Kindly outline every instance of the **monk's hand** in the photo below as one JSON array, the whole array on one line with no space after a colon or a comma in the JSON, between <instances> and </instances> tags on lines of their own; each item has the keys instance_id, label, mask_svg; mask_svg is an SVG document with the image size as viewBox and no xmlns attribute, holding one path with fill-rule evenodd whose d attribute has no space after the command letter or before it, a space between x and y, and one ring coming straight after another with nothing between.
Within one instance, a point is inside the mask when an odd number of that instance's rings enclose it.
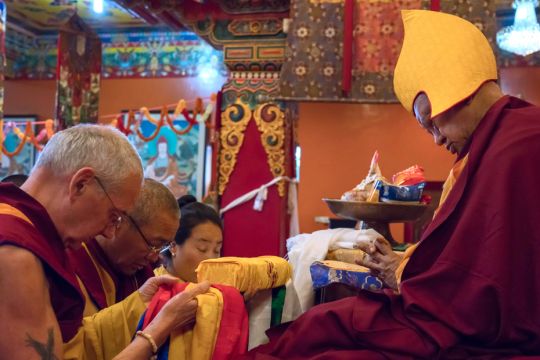
<instances>
[{"instance_id":1,"label":"monk's hand","mask_svg":"<svg viewBox=\"0 0 540 360\"><path fill-rule=\"evenodd\" d=\"M153 321L160 322L170 331L177 329L189 329L195 322L195 317L198 305L196 297L209 291L210 285L206 280L189 288L171 298L164 306Z\"/></svg>"},{"instance_id":2,"label":"monk's hand","mask_svg":"<svg viewBox=\"0 0 540 360\"><path fill-rule=\"evenodd\" d=\"M385 285L392 289L397 290L397 286L396 271L402 260L402 256L394 252L389 242L384 237L380 237L371 243L362 243L358 244L358 248L364 251L365 255L362 259L356 260L356 263L362 266L369 268L373 274L383 281Z\"/></svg>"},{"instance_id":3,"label":"monk's hand","mask_svg":"<svg viewBox=\"0 0 540 360\"><path fill-rule=\"evenodd\" d=\"M138 290L142 300L148 307L148 305L160 286L167 284L174 284L180 281L178 278L168 275L162 275L160 276L156 276L148 279Z\"/></svg>"}]
</instances>

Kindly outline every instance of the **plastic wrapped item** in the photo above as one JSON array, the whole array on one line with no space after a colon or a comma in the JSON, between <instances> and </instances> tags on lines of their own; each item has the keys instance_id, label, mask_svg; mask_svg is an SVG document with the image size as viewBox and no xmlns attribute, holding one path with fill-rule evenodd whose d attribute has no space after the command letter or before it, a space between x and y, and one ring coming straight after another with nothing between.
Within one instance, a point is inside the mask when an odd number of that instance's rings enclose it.
<instances>
[{"instance_id":1,"label":"plastic wrapped item","mask_svg":"<svg viewBox=\"0 0 540 360\"><path fill-rule=\"evenodd\" d=\"M363 179L361 183L357 185L351 190L346 192L342 195L341 200L352 201L366 201L371 193L375 182L377 179L381 179L382 177L381 171L378 164L379 154L376 150L372 158L370 168L367 176Z\"/></svg>"},{"instance_id":2,"label":"plastic wrapped item","mask_svg":"<svg viewBox=\"0 0 540 360\"><path fill-rule=\"evenodd\" d=\"M350 201L363 201L373 203L381 202L394 203L416 203L420 202L425 183L424 169L418 165L414 165L393 175L391 183L384 178L378 165L379 157L378 151L375 151L371 161L370 169L367 176L356 187L342 195L341 200Z\"/></svg>"},{"instance_id":3,"label":"plastic wrapped item","mask_svg":"<svg viewBox=\"0 0 540 360\"><path fill-rule=\"evenodd\" d=\"M424 169L418 165L414 165L402 171L397 173L392 176L392 181L393 185L401 186L408 185L414 185L423 182L425 182Z\"/></svg>"},{"instance_id":4,"label":"plastic wrapped item","mask_svg":"<svg viewBox=\"0 0 540 360\"><path fill-rule=\"evenodd\" d=\"M398 186L387 183L381 180L377 180L374 186L374 191L378 191L379 196L377 200L381 202L392 203L417 203L420 201L425 184L424 182L418 183L414 185L402 186Z\"/></svg>"}]
</instances>

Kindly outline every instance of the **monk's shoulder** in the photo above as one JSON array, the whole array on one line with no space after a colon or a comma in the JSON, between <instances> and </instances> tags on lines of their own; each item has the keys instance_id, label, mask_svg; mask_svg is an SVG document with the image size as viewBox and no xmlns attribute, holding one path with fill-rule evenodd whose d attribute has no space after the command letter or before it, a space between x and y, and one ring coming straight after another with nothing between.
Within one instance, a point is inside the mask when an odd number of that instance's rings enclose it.
<instances>
[{"instance_id":1,"label":"monk's shoulder","mask_svg":"<svg viewBox=\"0 0 540 360\"><path fill-rule=\"evenodd\" d=\"M1 261L0 264L15 264L19 263L25 265L30 265L35 264L40 265L40 259L36 256L30 251L18 246L5 244L0 246L0 257Z\"/></svg>"},{"instance_id":2,"label":"monk's shoulder","mask_svg":"<svg viewBox=\"0 0 540 360\"><path fill-rule=\"evenodd\" d=\"M46 282L42 264L39 258L31 252L21 247L10 245L2 245L0 248L0 273L4 274L3 278L8 278L15 279L23 276L26 280L25 283L30 282L36 284L36 282Z\"/></svg>"},{"instance_id":3,"label":"monk's shoulder","mask_svg":"<svg viewBox=\"0 0 540 360\"><path fill-rule=\"evenodd\" d=\"M523 115L516 115L520 109L507 113L502 120L499 127L491 139L486 153L483 159L485 161L492 160L498 162L500 166L505 162L516 165L522 162L532 162L536 163L540 157L540 108L536 108L538 109L536 117L531 117L530 113Z\"/></svg>"},{"instance_id":4,"label":"monk's shoulder","mask_svg":"<svg viewBox=\"0 0 540 360\"><path fill-rule=\"evenodd\" d=\"M0 248L0 295L0 308L0 312L4 313L7 309L10 317L21 319L42 316L42 312L50 305L48 293L48 284L41 261L31 252L23 248L10 245L2 245Z\"/></svg>"}]
</instances>

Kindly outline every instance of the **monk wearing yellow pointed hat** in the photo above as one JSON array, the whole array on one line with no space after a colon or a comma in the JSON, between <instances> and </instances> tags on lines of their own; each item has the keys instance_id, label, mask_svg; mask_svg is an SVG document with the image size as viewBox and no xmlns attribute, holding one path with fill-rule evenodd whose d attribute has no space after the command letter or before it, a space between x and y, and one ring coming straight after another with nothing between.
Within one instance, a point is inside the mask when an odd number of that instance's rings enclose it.
<instances>
[{"instance_id":1,"label":"monk wearing yellow pointed hat","mask_svg":"<svg viewBox=\"0 0 540 360\"><path fill-rule=\"evenodd\" d=\"M368 265L380 272L391 287L377 293L363 291L357 296L314 307L294 322L283 332L272 335L270 344L256 349L249 355L254 358L381 359L431 359L510 358L515 356L540 354L540 261L540 133L540 108L519 99L503 95L498 85L495 57L487 39L474 25L458 17L438 12L414 10L402 12L405 30L404 44L394 74L395 93L404 107L433 138L437 145L443 145L456 156L456 162L445 185L443 200L431 224L423 235L421 242L402 258L389 256L383 240L370 250L373 260Z\"/></svg>"}]
</instances>

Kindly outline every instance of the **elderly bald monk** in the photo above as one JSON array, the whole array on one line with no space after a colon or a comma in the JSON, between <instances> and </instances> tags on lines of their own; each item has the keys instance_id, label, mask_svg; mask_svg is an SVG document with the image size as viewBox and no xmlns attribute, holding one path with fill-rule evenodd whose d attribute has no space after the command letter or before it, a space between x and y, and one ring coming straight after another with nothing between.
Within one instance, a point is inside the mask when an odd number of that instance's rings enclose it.
<instances>
[{"instance_id":1,"label":"elderly bald monk","mask_svg":"<svg viewBox=\"0 0 540 360\"><path fill-rule=\"evenodd\" d=\"M20 189L11 184L0 184L0 302L0 320L5 327L0 340L0 355L12 359L42 359L63 358L62 342L74 341L78 337L85 338L82 330L84 300L65 252L65 248L74 248L100 234L108 238L113 237L120 218L133 208L142 184L142 165L137 153L122 134L112 129L94 125L81 125L56 133L43 150L29 178ZM138 336L118 357L147 359L152 353L150 338L159 345L164 342L169 333L178 326L192 323L197 305L194 297L208 288L206 283L190 292L180 294L169 301L151 327L145 329L145 336ZM93 325L94 335L104 344L111 342L110 338L99 338L100 332L107 330L113 334L118 323L110 320L126 315L127 304L118 304L87 321L87 325ZM160 284L175 282L174 278L154 278L146 283L130 300L130 305L142 308L152 297ZM81 347L88 344L81 340Z\"/></svg>"},{"instance_id":2,"label":"elderly bald monk","mask_svg":"<svg viewBox=\"0 0 540 360\"><path fill-rule=\"evenodd\" d=\"M401 103L434 138L435 142L458 156L445 188L446 198L418 245L401 264L403 269L397 294L392 288L378 293L363 291L357 296L314 307L294 322L283 332L270 333L271 342L250 354L252 358L323 359L432 359L509 358L515 356L540 354L540 284L537 279L540 272L540 229L537 225L540 217L540 170L537 165L540 158L540 109L524 101L502 94L496 82L497 74L494 55L485 37L474 25L460 18L442 13L418 10L402 12L405 29L404 44L395 70L394 89Z\"/></svg>"},{"instance_id":3,"label":"elderly bald monk","mask_svg":"<svg viewBox=\"0 0 540 360\"><path fill-rule=\"evenodd\" d=\"M68 251L70 261L76 272L86 299L84 315L89 316L126 298L139 288L145 281L154 275L150 265L157 262L160 249L173 239L179 224L180 212L177 201L174 196L166 186L154 180L146 178L143 183L142 189L134 208L127 216L123 217L112 240L100 235L88 241L78 249Z\"/></svg>"}]
</instances>

